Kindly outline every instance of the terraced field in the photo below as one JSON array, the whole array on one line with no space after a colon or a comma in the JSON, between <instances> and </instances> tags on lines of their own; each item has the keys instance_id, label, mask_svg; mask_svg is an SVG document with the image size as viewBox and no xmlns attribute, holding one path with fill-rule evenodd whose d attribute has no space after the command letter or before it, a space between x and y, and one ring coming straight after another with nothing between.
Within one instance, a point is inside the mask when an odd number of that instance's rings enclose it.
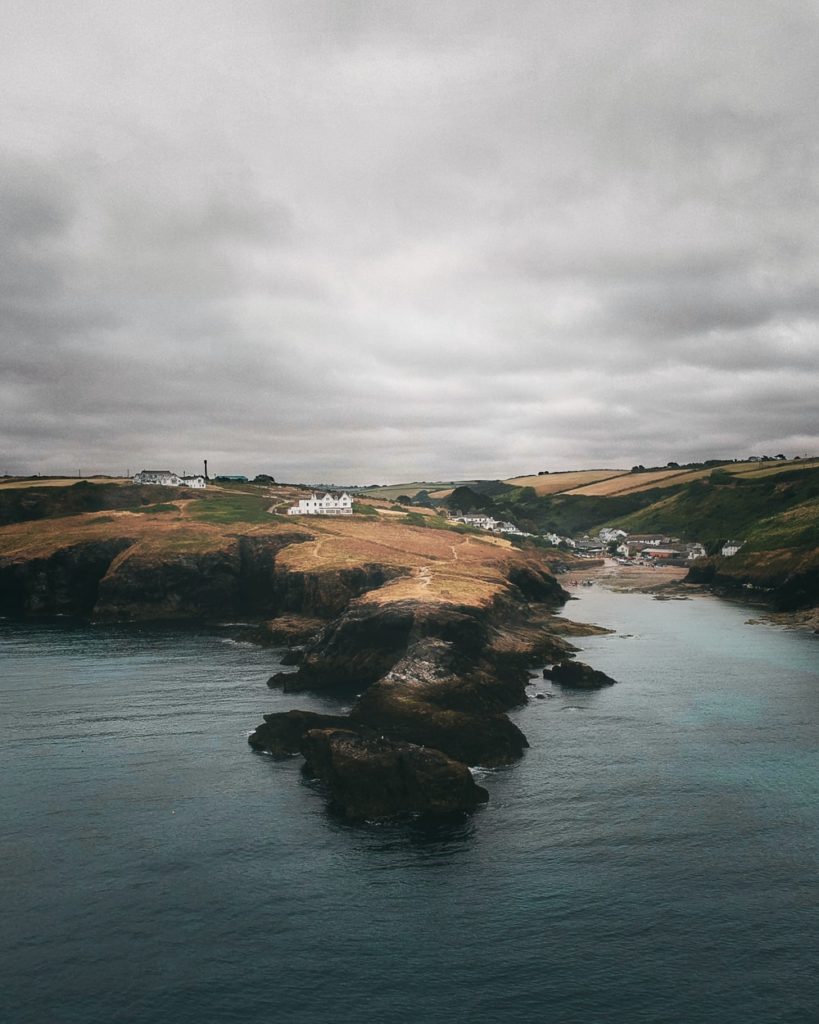
<instances>
[{"instance_id":1,"label":"terraced field","mask_svg":"<svg viewBox=\"0 0 819 1024\"><path fill-rule=\"evenodd\" d=\"M627 471L620 469L599 469L562 472L511 478L503 481L511 486L520 487L532 487L538 496L550 495L560 493L571 493L578 488L598 482L630 475Z\"/></svg>"}]
</instances>

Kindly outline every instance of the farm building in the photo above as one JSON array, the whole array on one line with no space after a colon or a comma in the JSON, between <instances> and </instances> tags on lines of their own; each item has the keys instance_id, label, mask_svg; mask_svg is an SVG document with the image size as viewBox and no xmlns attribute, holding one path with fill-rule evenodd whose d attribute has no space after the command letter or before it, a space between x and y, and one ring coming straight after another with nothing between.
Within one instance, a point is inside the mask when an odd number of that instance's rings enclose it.
<instances>
[{"instance_id":1,"label":"farm building","mask_svg":"<svg viewBox=\"0 0 819 1024\"><path fill-rule=\"evenodd\" d=\"M322 499L313 494L307 499L301 499L297 505L288 509L288 515L352 515L352 499L346 492L337 498L327 492Z\"/></svg>"},{"instance_id":2,"label":"farm building","mask_svg":"<svg viewBox=\"0 0 819 1024\"><path fill-rule=\"evenodd\" d=\"M144 469L134 475L133 482L137 484L149 484L167 486L179 486L180 482L180 477L176 474L168 470L157 471Z\"/></svg>"},{"instance_id":3,"label":"farm building","mask_svg":"<svg viewBox=\"0 0 819 1024\"><path fill-rule=\"evenodd\" d=\"M134 475L133 480L134 484L147 484L177 487L184 486L195 488L205 488L207 484L206 478L202 475L186 476L181 476L168 470L157 471L153 470L143 470Z\"/></svg>"}]
</instances>

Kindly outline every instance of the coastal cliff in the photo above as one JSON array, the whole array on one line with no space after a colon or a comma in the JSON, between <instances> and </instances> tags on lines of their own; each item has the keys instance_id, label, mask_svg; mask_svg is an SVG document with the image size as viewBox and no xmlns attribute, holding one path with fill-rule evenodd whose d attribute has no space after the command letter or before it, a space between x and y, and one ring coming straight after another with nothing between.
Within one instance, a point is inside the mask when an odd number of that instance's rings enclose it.
<instances>
[{"instance_id":1,"label":"coastal cliff","mask_svg":"<svg viewBox=\"0 0 819 1024\"><path fill-rule=\"evenodd\" d=\"M316 717L302 711L267 716L248 739L252 747L279 756L304 755L306 770L322 781L333 807L348 820L383 814L472 810L487 798L472 780L467 765L507 765L520 757L528 741L505 713L524 702L531 667L571 656L572 646L558 637L553 611L567 598L539 551L514 548L508 541L389 520L293 521L255 515L220 523L203 499L136 511L118 510L13 523L0 529L0 612L16 616L76 615L97 621L256 619L255 636L292 644L297 671L271 680L289 693L312 691L335 694L353 706L347 715Z\"/></svg>"}]
</instances>

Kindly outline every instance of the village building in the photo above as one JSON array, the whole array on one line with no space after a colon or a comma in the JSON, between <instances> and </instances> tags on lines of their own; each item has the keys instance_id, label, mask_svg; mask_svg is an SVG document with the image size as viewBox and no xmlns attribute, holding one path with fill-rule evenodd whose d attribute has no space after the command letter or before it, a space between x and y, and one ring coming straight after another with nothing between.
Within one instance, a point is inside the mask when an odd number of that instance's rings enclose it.
<instances>
[{"instance_id":1,"label":"village building","mask_svg":"<svg viewBox=\"0 0 819 1024\"><path fill-rule=\"evenodd\" d=\"M501 524L492 517L484 515L463 515L454 517L455 521L460 522L466 525L485 530L493 531Z\"/></svg>"},{"instance_id":2,"label":"village building","mask_svg":"<svg viewBox=\"0 0 819 1024\"><path fill-rule=\"evenodd\" d=\"M673 538L669 536L661 534L633 534L628 536L628 542L630 546L637 547L657 547L667 545L673 542Z\"/></svg>"},{"instance_id":3,"label":"village building","mask_svg":"<svg viewBox=\"0 0 819 1024\"><path fill-rule=\"evenodd\" d=\"M138 484L172 486L176 487L180 485L180 478L177 474L167 470L148 470L144 469L133 476L133 483Z\"/></svg>"},{"instance_id":4,"label":"village building","mask_svg":"<svg viewBox=\"0 0 819 1024\"><path fill-rule=\"evenodd\" d=\"M491 532L513 536L527 537L534 535L520 530L517 526L507 521L499 521L490 516L482 515L460 515L451 517L452 521Z\"/></svg>"},{"instance_id":5,"label":"village building","mask_svg":"<svg viewBox=\"0 0 819 1024\"><path fill-rule=\"evenodd\" d=\"M659 547L646 547L640 553L640 557L647 559L660 560L664 561L675 559L680 559L682 556L682 552L676 549Z\"/></svg>"},{"instance_id":6,"label":"village building","mask_svg":"<svg viewBox=\"0 0 819 1024\"><path fill-rule=\"evenodd\" d=\"M288 515L353 515L352 499L346 492L337 498L328 492L320 499L314 492L309 498L300 500L297 505L288 508Z\"/></svg>"},{"instance_id":7,"label":"village building","mask_svg":"<svg viewBox=\"0 0 819 1024\"><path fill-rule=\"evenodd\" d=\"M604 551L604 547L599 541L593 540L587 536L575 542L575 550L577 554L586 556L601 555Z\"/></svg>"},{"instance_id":8,"label":"village building","mask_svg":"<svg viewBox=\"0 0 819 1024\"><path fill-rule=\"evenodd\" d=\"M604 528L600 530L598 535L601 542L606 544L616 540L618 541L628 536L626 531L618 528Z\"/></svg>"},{"instance_id":9,"label":"village building","mask_svg":"<svg viewBox=\"0 0 819 1024\"><path fill-rule=\"evenodd\" d=\"M685 546L685 552L688 560L694 560L705 557L707 553L704 545L698 542L694 542Z\"/></svg>"},{"instance_id":10,"label":"village building","mask_svg":"<svg viewBox=\"0 0 819 1024\"><path fill-rule=\"evenodd\" d=\"M132 479L134 484L169 486L175 487L184 486L200 489L207 487L207 478L202 475L185 476L166 470L142 470L134 475Z\"/></svg>"},{"instance_id":11,"label":"village building","mask_svg":"<svg viewBox=\"0 0 819 1024\"><path fill-rule=\"evenodd\" d=\"M729 557L733 556L741 549L743 542L732 540L730 540L725 543L721 549L721 555L725 557Z\"/></svg>"}]
</instances>

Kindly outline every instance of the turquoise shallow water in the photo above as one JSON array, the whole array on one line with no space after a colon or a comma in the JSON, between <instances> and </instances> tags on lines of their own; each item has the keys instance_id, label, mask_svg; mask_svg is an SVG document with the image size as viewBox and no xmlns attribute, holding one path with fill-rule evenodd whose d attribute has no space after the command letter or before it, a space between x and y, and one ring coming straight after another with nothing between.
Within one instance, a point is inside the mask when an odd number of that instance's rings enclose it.
<instances>
[{"instance_id":1,"label":"turquoise shallow water","mask_svg":"<svg viewBox=\"0 0 819 1024\"><path fill-rule=\"evenodd\" d=\"M591 587L567 607L572 616L614 627L614 636L584 639L582 658L616 677L618 686L593 693L563 693L541 680L531 689L555 694L514 713L533 745L520 765L481 775L492 802L475 817L432 829L409 825L342 826L326 813L323 799L300 775L298 761L279 763L250 751L244 739L265 710L336 705L267 691L265 678L278 667L275 653L231 641L231 633L0 623L0 804L3 913L0 917L0 1020L12 1022L206 1022L275 1019L290 1022L629 1022L814 1022L817 1018L817 850L819 846L819 636L745 624L749 611L711 598L673 603Z\"/></svg>"}]
</instances>

